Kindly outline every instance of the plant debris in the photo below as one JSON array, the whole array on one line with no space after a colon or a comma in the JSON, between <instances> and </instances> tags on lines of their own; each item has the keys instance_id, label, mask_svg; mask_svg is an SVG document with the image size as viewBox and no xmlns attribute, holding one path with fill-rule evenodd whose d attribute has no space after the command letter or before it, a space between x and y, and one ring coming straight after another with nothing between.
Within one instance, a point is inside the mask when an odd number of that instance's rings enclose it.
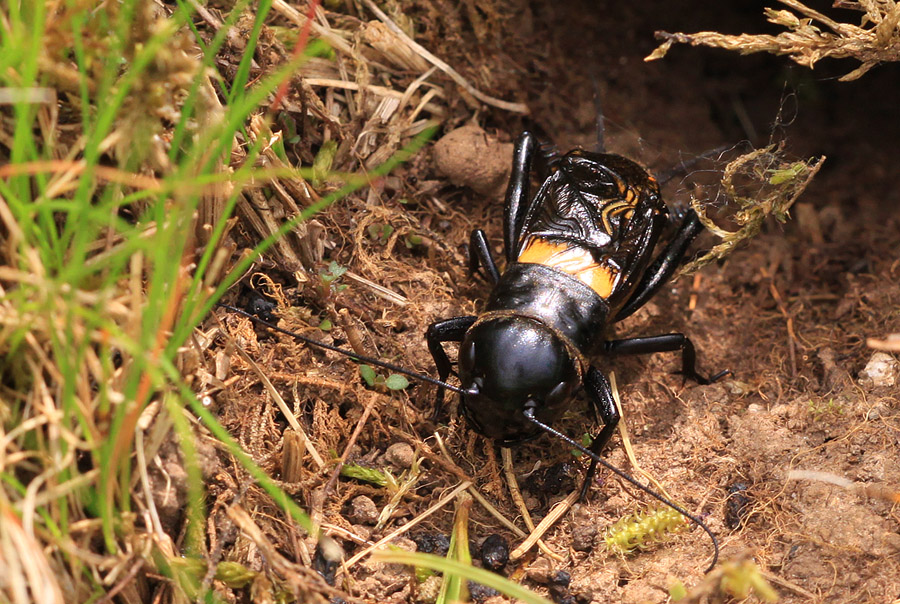
<instances>
[{"instance_id":1,"label":"plant debris","mask_svg":"<svg viewBox=\"0 0 900 604\"><path fill-rule=\"evenodd\" d=\"M682 267L680 274L689 274L714 261L724 259L732 253L737 245L756 236L770 215L783 224L787 219L790 209L824 164L825 157L804 161L786 162L779 147L772 145L743 155L731 161L725 168L721 183L726 201L724 205L733 209L728 217L740 227L732 232L718 226L708 215L706 203L696 199L692 200L691 205L707 230L722 240L706 253Z\"/></svg>"},{"instance_id":2,"label":"plant debris","mask_svg":"<svg viewBox=\"0 0 900 604\"><path fill-rule=\"evenodd\" d=\"M896 2L835 0L834 7L856 10L864 13L858 25L837 21L797 0L778 0L792 10L764 9L767 21L789 30L776 35L751 34L729 35L713 32L700 32L693 34L656 32L656 37L665 41L644 60L650 61L663 58L674 43L720 48L746 54L761 52L788 56L798 64L811 68L819 61L826 58L851 58L861 63L859 67L841 77L841 81L851 81L859 78L879 63L900 61L900 9Z\"/></svg>"}]
</instances>

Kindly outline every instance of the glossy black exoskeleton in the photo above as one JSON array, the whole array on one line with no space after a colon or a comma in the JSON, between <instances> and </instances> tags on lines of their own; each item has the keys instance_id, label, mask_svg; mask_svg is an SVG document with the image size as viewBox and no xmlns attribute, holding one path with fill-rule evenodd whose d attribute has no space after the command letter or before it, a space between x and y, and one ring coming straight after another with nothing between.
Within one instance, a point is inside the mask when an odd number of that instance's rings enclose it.
<instances>
[{"instance_id":1,"label":"glossy black exoskeleton","mask_svg":"<svg viewBox=\"0 0 900 604\"><path fill-rule=\"evenodd\" d=\"M606 339L608 327L642 307L672 275L702 227L694 211L684 212L676 231L656 258L653 253L671 218L657 182L645 169L623 156L575 150L557 159L533 199L529 194L531 168L537 147L533 136L526 131L516 143L504 214L505 272L499 272L482 229L474 230L470 242L470 270L482 268L494 285L482 315L451 318L430 325L426 338L442 382L450 376L453 367L442 343L459 341L458 374L463 390L460 408L473 427L484 435L509 445L538 435L542 429L535 421L552 425L570 405L578 389L583 387L590 403L605 424L589 449L598 454L611 438L619 419L608 378L587 360L592 356L682 351L682 374L702 384L711 382L696 372L694 348L690 340L680 333L615 340ZM583 494L598 463L594 458L588 473Z\"/></svg>"}]
</instances>

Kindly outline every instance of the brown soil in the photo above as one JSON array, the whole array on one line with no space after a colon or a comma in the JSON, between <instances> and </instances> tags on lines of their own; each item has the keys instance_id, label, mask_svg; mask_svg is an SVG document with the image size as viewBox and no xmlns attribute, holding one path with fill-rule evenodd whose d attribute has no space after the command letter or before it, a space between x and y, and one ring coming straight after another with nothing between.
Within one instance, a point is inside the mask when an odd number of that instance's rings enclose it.
<instances>
[{"instance_id":1,"label":"brown soil","mask_svg":"<svg viewBox=\"0 0 900 604\"><path fill-rule=\"evenodd\" d=\"M866 484L900 488L900 403L897 386L877 385L860 374L874 354L865 339L900 331L900 194L896 185L900 140L898 66L882 66L852 84L835 81L847 65L823 65L813 73L780 59L676 47L663 62L641 61L655 46L652 30L734 32L765 28L759 3L699 3L545 3L416 3L406 12L420 23L418 40L494 96L527 102L533 114L526 120L498 110L481 110L474 120L503 144L528 126L564 149L594 141L594 78L599 83L607 125L607 147L660 170L707 149L748 139L759 147L773 134L793 156L828 155L827 162L785 225L769 222L762 234L723 263L672 283L645 309L613 329L617 337L680 331L694 339L704 372L730 368L734 376L708 387L681 383L674 354L615 360L602 367L615 372L636 459L674 498L702 516L721 539L723 560L751 555L785 602L891 602L900 596L900 518L894 505L826 483L788 480L790 470L822 471ZM405 307L387 301L362 284L341 277L342 291L284 290L287 299L307 314L282 313L285 327L301 328L344 307L352 327L335 328L330 335L339 344L358 336L367 352L434 375L423 335L429 322L476 311L490 288L465 272L465 245L471 228L484 227L496 251L501 251L502 201L449 184L424 153L402 168L378 195L352 197L318 217L334 246L324 257L407 298ZM337 355L305 349L229 316L225 325L243 328L243 345L298 414L317 451L343 453L366 408L369 412L349 459L374 467L390 466L382 455L395 442L413 444L424 472L381 529L373 528L368 496L378 513L390 503L389 491L344 478L331 487L308 455L288 488L344 548L347 559L361 548L350 535L374 541L426 510L459 481L441 459L434 433L440 434L456 464L509 519L519 516L499 473L499 452L451 410L437 427L430 420L435 388L416 384L401 393L366 389L354 365ZM569 593L579 602L664 602L673 576L690 587L701 581L710 550L708 538L695 528L639 553L619 557L604 550L604 528L641 507L645 497L603 471L588 500L549 531L545 543L564 560L549 566L572 573ZM283 554L301 561L304 543L280 521L276 506L229 460L209 483L217 555L263 568L265 562L227 522L224 510L238 495ZM232 371L241 378L216 402L219 417L266 470L282 479L285 421L253 372L236 356ZM343 592L364 601L403 602L422 592L404 571L362 561L336 584ZM514 449L515 471L521 476L542 464L572 460L568 446L546 437ZM506 574L542 592L539 557L539 550L506 567ZM493 532L519 541L475 503L469 531L476 544ZM577 403L558 428L573 436L597 430L583 401ZM454 511L448 505L405 535L450 534ZM566 492L552 496L525 491L536 521ZM445 131L473 120L473 112L459 98ZM605 453L610 463L629 468L619 436ZM670 204L685 203L690 177L666 190ZM747 499L739 523L728 511L729 489ZM291 283L276 267L270 268L275 281Z\"/></svg>"}]
</instances>

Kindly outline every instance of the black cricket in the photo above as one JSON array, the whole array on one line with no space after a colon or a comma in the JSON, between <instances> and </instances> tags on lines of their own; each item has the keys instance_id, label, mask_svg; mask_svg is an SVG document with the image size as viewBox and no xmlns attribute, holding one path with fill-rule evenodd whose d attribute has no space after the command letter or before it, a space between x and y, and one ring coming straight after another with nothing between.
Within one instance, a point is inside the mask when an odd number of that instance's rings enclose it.
<instances>
[{"instance_id":1,"label":"black cricket","mask_svg":"<svg viewBox=\"0 0 900 604\"><path fill-rule=\"evenodd\" d=\"M460 408L475 430L508 446L548 432L592 458L580 494L583 499L600 464L696 523L710 536L715 549L709 572L718 560L718 543L713 533L701 520L599 457L612 436L620 418L607 376L586 360L593 356L682 351L682 375L706 385L731 372L725 370L708 379L697 373L694 345L681 333L612 340L606 339L608 327L639 310L673 275L702 226L692 209L672 216L660 195L659 182L637 163L619 155L575 149L561 157L541 152L533 135L525 131L516 142L504 213L504 246L507 268L501 275L482 229L471 233L469 267L472 274L482 268L494 286L482 315L456 317L431 324L425 336L438 371L439 379L288 331L241 309L218 303L222 307L303 342L439 386L435 413L438 413L446 389L460 394ZM604 424L588 449L550 426L571 404L580 387ZM539 191L530 199L531 170L537 156L544 173ZM457 373L443 347L444 342L460 342ZM673 221L677 222L675 232L655 258L654 253L662 235ZM460 387L446 383L452 372L458 374Z\"/></svg>"},{"instance_id":2,"label":"black cricket","mask_svg":"<svg viewBox=\"0 0 900 604\"><path fill-rule=\"evenodd\" d=\"M454 371L442 343L459 341L458 374L462 388L460 408L475 430L508 446L539 435L568 408L580 387L604 426L591 443L592 460L581 493L584 497L596 468L599 455L612 436L620 418L607 376L587 361L600 353L607 356L682 351L682 375L706 385L729 373L724 371L708 379L697 373L693 343L681 333L611 340L605 338L609 326L639 310L671 277L702 226L693 209L683 213L674 235L655 259L653 253L671 218L656 181L643 167L619 155L576 150L547 162L549 171L534 198L529 196L531 169L537 150L536 138L526 131L517 139L505 205L504 226L505 271L500 274L483 230L477 229L471 233L469 266L472 273L482 267L494 286L482 315L456 317L431 324L425 336L442 382Z\"/></svg>"}]
</instances>

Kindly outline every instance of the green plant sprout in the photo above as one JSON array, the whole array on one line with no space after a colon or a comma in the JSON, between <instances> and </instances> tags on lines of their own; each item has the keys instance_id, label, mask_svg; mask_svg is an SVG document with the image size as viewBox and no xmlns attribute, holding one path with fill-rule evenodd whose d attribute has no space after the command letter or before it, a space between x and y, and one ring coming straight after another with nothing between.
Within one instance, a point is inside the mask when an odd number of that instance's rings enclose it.
<instances>
[{"instance_id":1,"label":"green plant sprout","mask_svg":"<svg viewBox=\"0 0 900 604\"><path fill-rule=\"evenodd\" d=\"M370 238L374 241L381 243L382 245L386 244L390 236L394 231L394 227L388 224L373 224L368 226L367 231Z\"/></svg>"},{"instance_id":2,"label":"green plant sprout","mask_svg":"<svg viewBox=\"0 0 900 604\"><path fill-rule=\"evenodd\" d=\"M360 365L359 370L361 376L368 386L375 388L383 386L390 390L403 390L409 386L409 382L406 377L398 374L391 374L385 378L379 374L369 365Z\"/></svg>"}]
</instances>

